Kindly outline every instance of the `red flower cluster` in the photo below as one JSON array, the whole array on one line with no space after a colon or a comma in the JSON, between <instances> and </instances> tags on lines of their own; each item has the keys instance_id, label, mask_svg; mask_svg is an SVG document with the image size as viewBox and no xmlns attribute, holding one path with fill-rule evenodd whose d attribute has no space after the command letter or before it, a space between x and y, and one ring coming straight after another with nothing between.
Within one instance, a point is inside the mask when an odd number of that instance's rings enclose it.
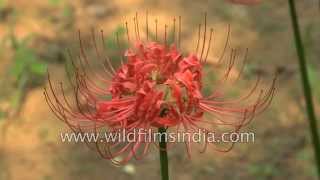
<instances>
[{"instance_id":1,"label":"red flower cluster","mask_svg":"<svg viewBox=\"0 0 320 180\"><path fill-rule=\"evenodd\" d=\"M200 99L202 98L201 92L201 63L195 55L191 55L184 57L179 53L174 45L169 48L164 45L154 42L144 44L140 42L136 44L136 52L132 50L128 50L125 54L127 58L127 63L121 66L114 75L109 90L112 96L112 101L100 102L97 107L98 113L103 119L107 118L110 111L118 112L122 116L118 116L116 121L112 121L111 124L122 128L135 127L147 127L151 126L162 127L167 127L174 126L182 122L180 119L181 115L186 115L198 117L202 116L202 110L198 108ZM124 105L122 102L126 99L130 99L136 105L129 110L126 100ZM122 105L115 107L114 104Z\"/></svg>"},{"instance_id":2,"label":"red flower cluster","mask_svg":"<svg viewBox=\"0 0 320 180\"><path fill-rule=\"evenodd\" d=\"M274 81L268 91L260 91L256 99L251 102L247 100L254 95L257 90L259 79L248 93L236 100L226 101L218 90L220 85L215 86L216 90L210 95L204 98L202 86L203 67L206 61L210 48L212 33L212 28L208 40L207 36L206 17L204 25L203 38L200 37L201 31L201 24L199 28L199 36L196 51L187 56L183 55L180 49L181 25L181 18L179 18L178 35L175 31L175 18L173 23L174 35L174 41L171 45L167 45L166 25L164 43L154 40L149 40L148 27L148 19L146 25L147 41L140 40L140 35L137 15L134 20L136 39L134 46L126 50L121 56L126 62L121 61L121 66L115 69L108 57L104 64L105 76L89 70L90 64L79 35L81 51L78 66L74 61L75 79L70 81L74 91L76 108L72 106L66 97L61 83L60 87L62 94L58 95L48 76L51 93L45 89L45 97L50 107L57 117L65 122L76 132L92 132L96 133L104 131L113 132L125 129L128 134L138 129L153 130L159 127L173 129L186 132L196 132L201 129L204 133L214 131L209 126L217 126L221 125L233 127L233 131L237 131L251 120L257 114L261 112L269 105L274 93ZM114 160L118 156L123 158L117 164L124 164L133 157L139 159L146 154L152 143L140 137L136 142L112 142L98 141L93 143L95 148L104 158ZM228 67L224 76L224 80L228 78L231 70L235 63L235 51L232 50ZM100 59L102 54L99 50L93 32L93 40L97 56ZM188 153L190 150L190 142L186 142ZM129 32L127 27L128 44L130 43ZM98 81L108 85L100 87ZM228 148L222 151L229 151L233 144ZM204 116L205 112L211 116ZM250 104L243 105L245 101ZM88 142L91 148L92 143ZM205 142L205 149L208 143Z\"/></svg>"}]
</instances>

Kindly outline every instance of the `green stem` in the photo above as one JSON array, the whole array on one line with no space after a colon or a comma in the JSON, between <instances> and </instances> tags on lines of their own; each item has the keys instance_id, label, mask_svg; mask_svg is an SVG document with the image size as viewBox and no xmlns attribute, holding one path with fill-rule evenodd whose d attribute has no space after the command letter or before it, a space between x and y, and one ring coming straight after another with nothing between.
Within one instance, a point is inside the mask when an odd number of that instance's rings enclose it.
<instances>
[{"instance_id":1,"label":"green stem","mask_svg":"<svg viewBox=\"0 0 320 180\"><path fill-rule=\"evenodd\" d=\"M160 149L159 150L160 158L161 174L162 180L169 180L168 165L167 147L165 133L166 135L166 128L162 127L161 126L158 130L158 131L160 134L160 138L159 145Z\"/></svg>"},{"instance_id":2,"label":"green stem","mask_svg":"<svg viewBox=\"0 0 320 180\"><path fill-rule=\"evenodd\" d=\"M293 0L289 0L290 12L294 34L295 41L297 53L299 61L300 71L301 77L304 93L306 105L306 108L309 119L309 123L311 134L316 161L317 167L318 177L320 177L320 145L318 128L315 114L313 104L311 88L308 76L304 47L301 38L298 20L296 12L295 1Z\"/></svg>"}]
</instances>

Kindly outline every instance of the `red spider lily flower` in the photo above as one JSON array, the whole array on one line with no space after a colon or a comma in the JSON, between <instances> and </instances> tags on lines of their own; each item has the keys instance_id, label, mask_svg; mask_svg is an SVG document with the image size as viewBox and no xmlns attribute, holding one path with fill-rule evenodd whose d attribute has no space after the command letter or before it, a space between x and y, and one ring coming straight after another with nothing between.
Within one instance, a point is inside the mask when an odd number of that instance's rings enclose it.
<instances>
[{"instance_id":1,"label":"red spider lily flower","mask_svg":"<svg viewBox=\"0 0 320 180\"><path fill-rule=\"evenodd\" d=\"M127 141L109 142L103 141L103 137L94 143L88 142L89 147L96 149L102 157L111 160L117 164L124 164L133 158L140 159L147 154L151 144L159 148L156 143L148 141L146 137L152 135L155 129L161 127L186 132L196 132L200 130L205 133L216 132L210 127L222 125L232 127L234 132L238 132L240 128L249 123L255 116L263 111L271 102L275 89L275 79L267 91L262 90L257 93L259 78L247 94L235 100L225 100L223 94L219 91L221 84L213 86L217 89L208 96L203 95L203 87L208 86L203 83L203 68L207 61L213 34L213 29L207 30L205 14L204 29L202 33L200 23L198 31L198 38L195 52L184 55L181 48L181 16L179 18L176 32L176 19L173 19L173 43L168 44L167 30L169 26L165 25L163 42L158 41L158 25L156 20L155 29L155 40L151 40L147 14L146 19L146 37L143 41L140 34L138 15L134 19L134 32L136 39L132 44L128 24L126 22L127 40L131 47L121 53L121 64L118 68L114 67L107 56L103 64L104 73L100 74L89 69L90 65L89 60L79 33L80 47L79 63L72 62L75 72L74 78L70 81L75 99L75 108L67 99L62 83L59 87L59 94L48 76L49 82L49 90L45 89L44 95L48 104L56 116L67 124L73 131L81 133L88 132L99 133L107 131L115 133L125 129L125 134L131 137L130 133L141 129L150 130L131 143ZM231 50L230 58L221 83L226 82L235 63L236 50ZM98 58L104 58L103 54L97 45L94 31L92 37L95 51ZM229 29L225 47L218 63L221 63L228 45L230 29ZM190 142L185 142L189 156L190 154ZM233 144L226 149L218 149L222 151L228 151L232 148ZM105 45L103 34L101 30L102 44ZM208 143L206 140L203 151L207 148ZM240 74L243 69L243 62Z\"/></svg>"}]
</instances>

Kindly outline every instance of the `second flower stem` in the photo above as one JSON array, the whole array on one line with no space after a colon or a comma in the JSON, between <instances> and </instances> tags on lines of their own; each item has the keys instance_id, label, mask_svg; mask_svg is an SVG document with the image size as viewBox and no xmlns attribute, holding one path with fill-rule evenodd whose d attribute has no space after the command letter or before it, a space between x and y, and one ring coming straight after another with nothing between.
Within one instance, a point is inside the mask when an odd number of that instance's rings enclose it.
<instances>
[{"instance_id":1,"label":"second flower stem","mask_svg":"<svg viewBox=\"0 0 320 180\"><path fill-rule=\"evenodd\" d=\"M292 22L292 26L295 40L296 48L298 56L300 71L303 88L305 98L307 114L308 114L309 123L311 134L315 156L315 160L317 168L318 176L319 180L320 178L320 143L317 122L313 105L312 97L312 93L310 84L307 69L307 65L306 61L304 48L301 37L296 9L294 0L288 0L289 4L291 18Z\"/></svg>"}]
</instances>

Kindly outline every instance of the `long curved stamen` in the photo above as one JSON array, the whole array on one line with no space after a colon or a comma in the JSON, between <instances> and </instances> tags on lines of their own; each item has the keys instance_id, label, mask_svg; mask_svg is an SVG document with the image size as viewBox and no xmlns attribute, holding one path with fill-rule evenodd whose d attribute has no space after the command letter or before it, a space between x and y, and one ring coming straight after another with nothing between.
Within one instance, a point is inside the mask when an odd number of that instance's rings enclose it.
<instances>
[{"instance_id":1,"label":"long curved stamen","mask_svg":"<svg viewBox=\"0 0 320 180\"><path fill-rule=\"evenodd\" d=\"M200 62L204 61L202 59L205 47L206 41L207 26L207 13L205 13L204 18L204 26L203 41L201 50L200 61Z\"/></svg>"}]
</instances>

